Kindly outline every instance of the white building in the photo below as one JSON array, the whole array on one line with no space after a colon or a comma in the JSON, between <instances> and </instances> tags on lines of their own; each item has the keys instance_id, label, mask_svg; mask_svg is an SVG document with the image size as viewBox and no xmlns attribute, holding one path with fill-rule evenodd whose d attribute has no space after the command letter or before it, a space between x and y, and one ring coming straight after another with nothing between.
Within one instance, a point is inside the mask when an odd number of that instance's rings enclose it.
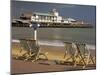
<instances>
[{"instance_id":1,"label":"white building","mask_svg":"<svg viewBox=\"0 0 100 75\"><path fill-rule=\"evenodd\" d=\"M74 21L75 23L76 20L71 18L67 18L63 19L63 17L59 16L59 12L55 9L54 8L51 12L45 13L35 12L31 13L27 13L21 14L23 15L19 18L26 20L25 19L31 20L31 22L46 22L59 23L70 23Z\"/></svg>"}]
</instances>

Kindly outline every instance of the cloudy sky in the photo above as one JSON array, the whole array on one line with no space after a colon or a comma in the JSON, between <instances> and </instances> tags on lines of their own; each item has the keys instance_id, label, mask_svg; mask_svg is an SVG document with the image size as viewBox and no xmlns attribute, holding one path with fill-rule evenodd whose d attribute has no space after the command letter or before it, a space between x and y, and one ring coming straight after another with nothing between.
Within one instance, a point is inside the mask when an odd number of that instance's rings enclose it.
<instances>
[{"instance_id":1,"label":"cloudy sky","mask_svg":"<svg viewBox=\"0 0 100 75\"><path fill-rule=\"evenodd\" d=\"M95 6L81 5L67 4L62 4L50 3L32 2L18 1L13 0L11 3L11 14L12 18L16 18L20 16L19 15L23 12L35 12L33 11L38 12L42 12L46 13L50 11L54 8L57 9L58 13L59 11L60 16L67 17L71 17L78 20L83 20L83 21L91 23L93 25L95 25L96 21L95 22L96 18L96 7Z\"/></svg>"}]
</instances>

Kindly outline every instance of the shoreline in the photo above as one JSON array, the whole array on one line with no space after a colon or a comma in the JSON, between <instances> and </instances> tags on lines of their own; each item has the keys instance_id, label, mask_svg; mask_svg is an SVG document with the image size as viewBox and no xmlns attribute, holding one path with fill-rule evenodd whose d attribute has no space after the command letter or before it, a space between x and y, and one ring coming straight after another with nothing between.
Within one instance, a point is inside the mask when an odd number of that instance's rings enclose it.
<instances>
[{"instance_id":1,"label":"shoreline","mask_svg":"<svg viewBox=\"0 0 100 75\"><path fill-rule=\"evenodd\" d=\"M52 46L64 47L65 45L65 43L59 40L52 40L54 41L50 40L38 40L38 43L39 45ZM92 44L87 44L87 48L91 50L96 50L96 47L94 43L94 45ZM20 40L16 39L14 39L13 38L12 43L20 43ZM74 43L74 42L73 41L73 43Z\"/></svg>"}]
</instances>

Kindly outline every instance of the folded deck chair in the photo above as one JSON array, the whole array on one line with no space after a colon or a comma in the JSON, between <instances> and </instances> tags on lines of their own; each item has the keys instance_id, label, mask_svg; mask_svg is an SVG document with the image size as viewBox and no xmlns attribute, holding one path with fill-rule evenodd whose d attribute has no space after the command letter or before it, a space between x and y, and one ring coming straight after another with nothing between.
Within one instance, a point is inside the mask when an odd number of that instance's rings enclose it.
<instances>
[{"instance_id":1,"label":"folded deck chair","mask_svg":"<svg viewBox=\"0 0 100 75\"><path fill-rule=\"evenodd\" d=\"M30 40L22 39L20 41L21 48L22 46L21 50L28 50L26 51L28 52L21 56L25 57L25 60L34 59L35 61L39 51L39 47L34 40Z\"/></svg>"}]
</instances>

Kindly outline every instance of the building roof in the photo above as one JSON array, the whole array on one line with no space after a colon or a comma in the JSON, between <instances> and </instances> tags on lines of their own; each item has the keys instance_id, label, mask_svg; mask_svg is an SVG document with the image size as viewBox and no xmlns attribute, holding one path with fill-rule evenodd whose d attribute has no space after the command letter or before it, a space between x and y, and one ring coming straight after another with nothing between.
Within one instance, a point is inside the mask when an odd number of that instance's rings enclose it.
<instances>
[{"instance_id":1,"label":"building roof","mask_svg":"<svg viewBox=\"0 0 100 75\"><path fill-rule=\"evenodd\" d=\"M34 12L33 14L41 15L50 16L56 16L50 13L46 13Z\"/></svg>"},{"instance_id":2,"label":"building roof","mask_svg":"<svg viewBox=\"0 0 100 75\"><path fill-rule=\"evenodd\" d=\"M67 20L72 21L77 21L75 19L71 18L67 18Z\"/></svg>"}]
</instances>

